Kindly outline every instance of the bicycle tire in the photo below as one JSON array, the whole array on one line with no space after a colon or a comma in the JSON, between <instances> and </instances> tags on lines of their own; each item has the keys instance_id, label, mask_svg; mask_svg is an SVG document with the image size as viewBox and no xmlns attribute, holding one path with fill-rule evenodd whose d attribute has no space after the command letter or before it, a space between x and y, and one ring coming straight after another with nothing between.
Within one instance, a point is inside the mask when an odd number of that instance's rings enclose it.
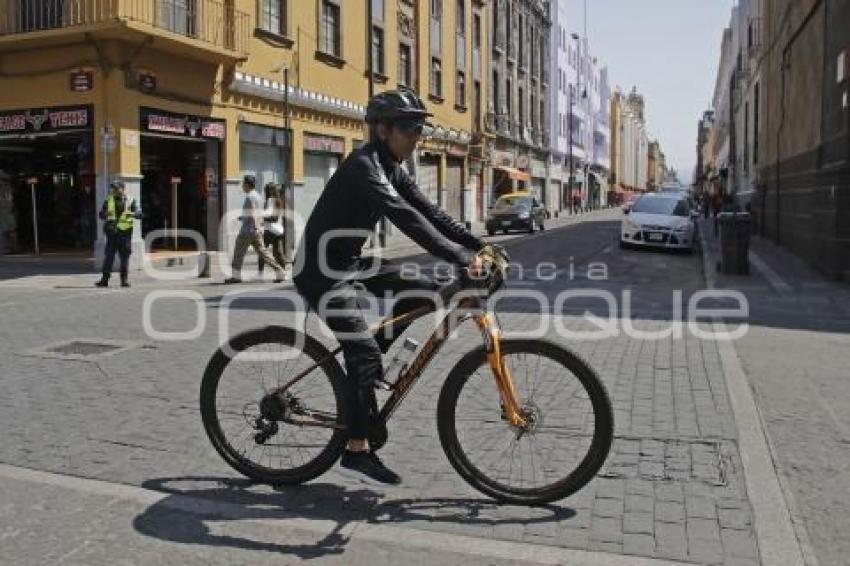
<instances>
[{"instance_id":1,"label":"bicycle tire","mask_svg":"<svg viewBox=\"0 0 850 566\"><path fill-rule=\"evenodd\" d=\"M233 358L220 347L209 361L203 376L200 389L200 410L205 432L218 453L232 468L254 481L274 485L288 485L304 483L321 475L335 463L343 451L347 438L347 430L335 429L326 447L313 459L299 466L287 469L266 467L241 456L232 446L223 432L216 408L216 393L223 373ZM286 327L271 326L239 334L229 341L230 348L236 355L254 346L265 344L280 344L294 348L303 343L301 351L316 363L325 360L320 368L331 384L335 397L337 412L337 422L345 423L345 396L343 383L345 373L330 351L316 340L297 331ZM309 374L305 379L316 379Z\"/></svg>"},{"instance_id":2,"label":"bicycle tire","mask_svg":"<svg viewBox=\"0 0 850 566\"><path fill-rule=\"evenodd\" d=\"M457 433L456 420L456 411L458 399L469 378L483 365L487 365L485 348L481 346L465 355L451 371L441 390L437 409L438 428L441 444L448 460L461 477L474 488L500 502L525 505L538 505L562 499L578 491L594 478L606 460L613 440L614 422L610 399L604 386L595 373L584 361L568 350L557 344L544 340L508 339L501 342L503 355L522 353L540 354L561 365L578 379L587 394L593 410L594 420L593 437L587 452L579 464L564 477L542 488L517 488L506 485L487 476L470 461L463 449Z\"/></svg>"}]
</instances>

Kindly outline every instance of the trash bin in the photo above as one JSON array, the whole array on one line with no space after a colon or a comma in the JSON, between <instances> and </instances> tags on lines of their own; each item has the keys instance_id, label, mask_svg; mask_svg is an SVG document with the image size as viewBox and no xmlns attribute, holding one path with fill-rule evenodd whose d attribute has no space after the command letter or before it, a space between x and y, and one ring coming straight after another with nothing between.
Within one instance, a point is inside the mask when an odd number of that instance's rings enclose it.
<instances>
[{"instance_id":1,"label":"trash bin","mask_svg":"<svg viewBox=\"0 0 850 566\"><path fill-rule=\"evenodd\" d=\"M748 253L751 228L751 215L746 212L722 212L717 215L720 232L720 244L721 252L720 271L725 274L737 274L744 275L749 273Z\"/></svg>"}]
</instances>

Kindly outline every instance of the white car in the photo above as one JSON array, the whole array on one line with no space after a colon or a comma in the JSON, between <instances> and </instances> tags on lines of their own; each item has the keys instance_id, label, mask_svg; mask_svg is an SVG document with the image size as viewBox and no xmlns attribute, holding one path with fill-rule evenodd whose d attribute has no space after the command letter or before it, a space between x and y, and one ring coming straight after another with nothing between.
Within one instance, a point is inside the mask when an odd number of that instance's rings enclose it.
<instances>
[{"instance_id":1,"label":"white car","mask_svg":"<svg viewBox=\"0 0 850 566\"><path fill-rule=\"evenodd\" d=\"M649 193L642 196L637 200L623 219L621 229L620 247L625 248L642 246L693 251L695 243L695 232L694 215L691 211L688 199L679 194L672 193Z\"/></svg>"}]
</instances>

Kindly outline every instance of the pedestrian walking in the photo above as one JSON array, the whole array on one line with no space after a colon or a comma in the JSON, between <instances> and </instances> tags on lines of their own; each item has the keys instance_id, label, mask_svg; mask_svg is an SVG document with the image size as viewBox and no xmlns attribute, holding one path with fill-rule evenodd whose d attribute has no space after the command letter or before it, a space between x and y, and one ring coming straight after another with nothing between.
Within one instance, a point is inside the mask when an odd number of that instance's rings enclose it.
<instances>
[{"instance_id":1,"label":"pedestrian walking","mask_svg":"<svg viewBox=\"0 0 850 566\"><path fill-rule=\"evenodd\" d=\"M714 228L714 232L715 236L719 236L719 224L718 215L721 210L724 198L719 189L712 195L711 202L713 221Z\"/></svg>"},{"instance_id":2,"label":"pedestrian walking","mask_svg":"<svg viewBox=\"0 0 850 566\"><path fill-rule=\"evenodd\" d=\"M99 216L104 222L104 233L106 237L106 245L101 278L95 285L99 287L107 287L111 274L116 253L120 256L120 275L122 287L130 287L128 276L129 260L131 253L131 247L134 219L141 218L142 214L134 199L128 198L125 193L125 186L123 182L118 180L110 182L110 194L103 203Z\"/></svg>"},{"instance_id":3,"label":"pedestrian walking","mask_svg":"<svg viewBox=\"0 0 850 566\"><path fill-rule=\"evenodd\" d=\"M266 204L264 214L264 235L263 237L265 246L270 247L274 258L281 267L285 267L286 263L284 256L284 229L282 220L283 212L283 204L279 185L272 183L268 183L265 188L266 198ZM264 271L265 261L262 255L259 258L258 268L260 275ZM283 278L280 272L274 282L281 282Z\"/></svg>"},{"instance_id":4,"label":"pedestrian walking","mask_svg":"<svg viewBox=\"0 0 850 566\"><path fill-rule=\"evenodd\" d=\"M277 272L277 280L283 280L283 268L266 249L263 242L264 220L263 222L264 204L262 198L256 190L256 181L254 176L246 175L243 180L243 192L247 195L243 204L243 213L240 217L241 225L240 231L236 239L232 262L232 276L225 280L225 284L241 283L241 271L245 255L249 247L253 247L260 258Z\"/></svg>"}]
</instances>

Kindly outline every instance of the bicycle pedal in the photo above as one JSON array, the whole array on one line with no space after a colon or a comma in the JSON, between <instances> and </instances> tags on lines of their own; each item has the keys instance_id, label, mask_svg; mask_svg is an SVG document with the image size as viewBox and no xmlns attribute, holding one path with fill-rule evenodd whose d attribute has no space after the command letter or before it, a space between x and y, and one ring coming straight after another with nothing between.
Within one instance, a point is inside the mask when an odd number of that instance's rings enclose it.
<instances>
[{"instance_id":1,"label":"bicycle pedal","mask_svg":"<svg viewBox=\"0 0 850 566\"><path fill-rule=\"evenodd\" d=\"M374 385L375 389L378 389L386 391L390 391L394 389L394 385L382 379L376 380Z\"/></svg>"}]
</instances>

